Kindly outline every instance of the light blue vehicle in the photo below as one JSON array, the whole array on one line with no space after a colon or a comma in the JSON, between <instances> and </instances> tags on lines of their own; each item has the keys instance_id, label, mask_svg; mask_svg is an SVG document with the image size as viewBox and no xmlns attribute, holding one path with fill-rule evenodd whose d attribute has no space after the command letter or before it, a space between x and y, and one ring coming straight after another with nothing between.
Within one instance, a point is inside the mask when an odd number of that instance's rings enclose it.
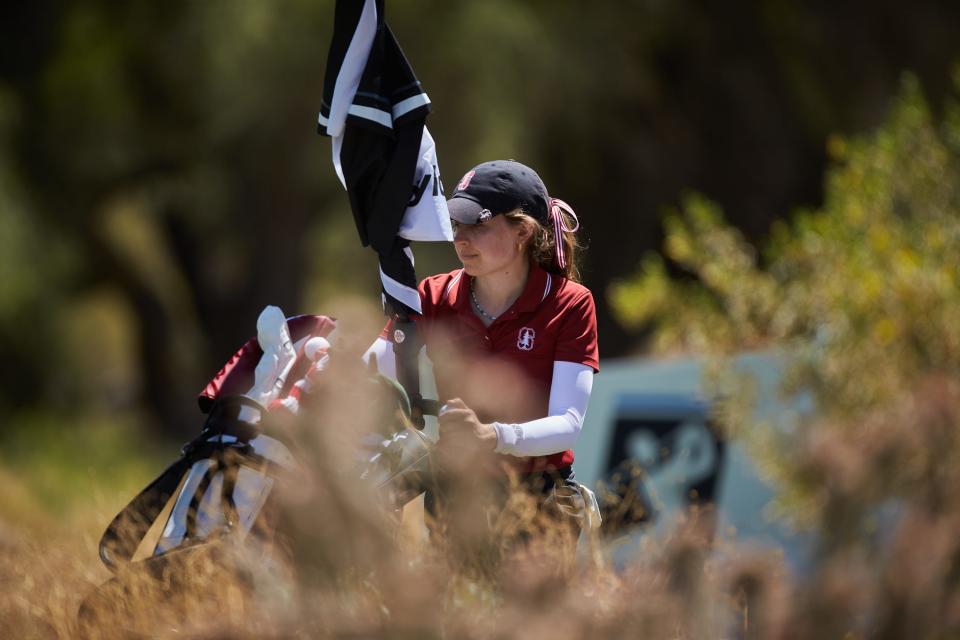
<instances>
[{"instance_id":1,"label":"light blue vehicle","mask_svg":"<svg viewBox=\"0 0 960 640\"><path fill-rule=\"evenodd\" d=\"M723 439L711 423L711 402L704 389L704 365L701 361L689 358L664 361L633 359L605 361L595 380L586 420L575 450L577 480L591 488L603 483L624 498L632 484L642 505L625 513L611 513L603 491L598 491L606 516L604 541L615 562L621 565L636 555L643 538L663 535L689 506L696 504L712 504L717 511L716 538L782 550L787 566L800 573L809 562L813 541L811 536L792 532L786 523L774 518L769 507L774 497L774 488L762 478L742 443ZM734 370L754 376L757 394L756 417L768 420L776 428L788 428L804 408L799 402L785 403L777 392L782 370L776 357L767 353L738 356L733 363Z\"/></svg>"}]
</instances>

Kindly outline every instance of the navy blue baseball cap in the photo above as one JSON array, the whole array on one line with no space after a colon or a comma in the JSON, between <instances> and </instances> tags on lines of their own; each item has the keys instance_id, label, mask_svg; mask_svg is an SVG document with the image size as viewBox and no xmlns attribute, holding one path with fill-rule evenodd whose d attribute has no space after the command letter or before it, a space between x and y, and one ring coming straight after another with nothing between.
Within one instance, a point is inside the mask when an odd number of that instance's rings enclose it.
<instances>
[{"instance_id":1,"label":"navy blue baseball cap","mask_svg":"<svg viewBox=\"0 0 960 640\"><path fill-rule=\"evenodd\" d=\"M549 197L544 183L533 169L513 160L498 160L482 163L466 173L457 185L447 204L451 219L462 224L476 224L484 222L494 216L519 209L541 222L547 222L549 214Z\"/></svg>"}]
</instances>

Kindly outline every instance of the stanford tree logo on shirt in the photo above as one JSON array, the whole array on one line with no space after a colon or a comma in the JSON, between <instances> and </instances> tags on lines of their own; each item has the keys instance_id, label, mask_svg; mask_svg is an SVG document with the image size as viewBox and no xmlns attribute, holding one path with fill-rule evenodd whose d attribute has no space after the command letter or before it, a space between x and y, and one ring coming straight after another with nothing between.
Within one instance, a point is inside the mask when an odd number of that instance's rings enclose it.
<instances>
[{"instance_id":1,"label":"stanford tree logo on shirt","mask_svg":"<svg viewBox=\"0 0 960 640\"><path fill-rule=\"evenodd\" d=\"M517 343L518 349L526 351L532 350L534 345L535 333L534 329L528 327L524 327L519 331Z\"/></svg>"}]
</instances>

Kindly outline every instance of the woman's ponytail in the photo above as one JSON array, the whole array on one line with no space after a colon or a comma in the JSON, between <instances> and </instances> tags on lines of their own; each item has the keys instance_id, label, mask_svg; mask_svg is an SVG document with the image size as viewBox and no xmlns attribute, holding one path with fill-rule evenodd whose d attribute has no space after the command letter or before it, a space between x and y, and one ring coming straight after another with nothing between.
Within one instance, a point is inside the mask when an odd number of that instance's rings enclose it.
<instances>
[{"instance_id":1,"label":"woman's ponytail","mask_svg":"<svg viewBox=\"0 0 960 640\"><path fill-rule=\"evenodd\" d=\"M580 280L578 264L582 248L577 239L576 232L579 227L579 222L573 210L565 202L551 198L549 223L543 224L520 210L506 214L507 219L515 223L528 225L533 231L528 245L531 259L544 270L576 282Z\"/></svg>"}]
</instances>

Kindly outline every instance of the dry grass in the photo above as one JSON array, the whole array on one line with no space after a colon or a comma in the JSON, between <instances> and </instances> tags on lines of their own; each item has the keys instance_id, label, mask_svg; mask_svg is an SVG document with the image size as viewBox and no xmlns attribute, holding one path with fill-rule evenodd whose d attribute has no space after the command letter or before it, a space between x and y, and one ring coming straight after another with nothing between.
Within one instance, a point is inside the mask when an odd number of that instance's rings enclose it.
<instances>
[{"instance_id":1,"label":"dry grass","mask_svg":"<svg viewBox=\"0 0 960 640\"><path fill-rule=\"evenodd\" d=\"M543 538L521 547L505 548L489 537L471 538L472 551L485 550L486 564L473 564L409 535L396 535L388 519L375 517L352 494L334 497L328 487L312 487L306 503L297 498L298 513L288 541L269 563L251 546L223 544L216 553L200 553L167 567L158 580L135 571L119 575L124 589L108 589L101 600L92 600L96 615L86 628L77 623L77 609L109 575L97 562L93 536L52 529L30 535L14 526L7 529L0 556L0 638L27 638L120 637L163 637L510 638L562 634L570 638L700 638L951 637L960 627L960 597L957 590L958 518L910 508L890 534L889 548L873 552L866 540L853 540L842 550L827 552L807 578L792 581L774 554L727 548L715 555L707 517L693 517L634 564L619 572L583 557L571 564L568 550Z\"/></svg>"},{"instance_id":2,"label":"dry grass","mask_svg":"<svg viewBox=\"0 0 960 640\"><path fill-rule=\"evenodd\" d=\"M154 577L139 569L122 573L113 584L93 595L110 576L96 556L98 533L112 515L110 504L90 505L62 518L52 515L5 522L0 527L0 638L149 637L513 638L562 634L567 638L903 638L954 638L960 631L960 498L958 487L960 386L941 377L922 384L895 409L841 429L827 423L814 427L797 456L797 468L817 479L819 518L815 522L820 541L814 564L801 578L789 575L776 554L740 548L714 537L710 511L692 513L664 539L648 545L634 563L618 571L594 554L572 552L568 529L541 521L526 495L513 494L504 513L490 518L481 510L483 482L465 481L452 503L472 507L451 512L445 522L447 544L430 544L417 524L416 504L402 521L376 506L379 497L357 480L345 451L351 430L315 429L309 420L299 425L305 473L276 498L283 508L282 535L266 547L229 541L169 563ZM379 420L376 402L359 405L350 387L327 389L326 419L340 425ZM880 530L870 528L871 512L892 502L895 507ZM77 611L85 599L93 609L87 624L78 623ZM6 478L15 494L17 479Z\"/></svg>"}]
</instances>

